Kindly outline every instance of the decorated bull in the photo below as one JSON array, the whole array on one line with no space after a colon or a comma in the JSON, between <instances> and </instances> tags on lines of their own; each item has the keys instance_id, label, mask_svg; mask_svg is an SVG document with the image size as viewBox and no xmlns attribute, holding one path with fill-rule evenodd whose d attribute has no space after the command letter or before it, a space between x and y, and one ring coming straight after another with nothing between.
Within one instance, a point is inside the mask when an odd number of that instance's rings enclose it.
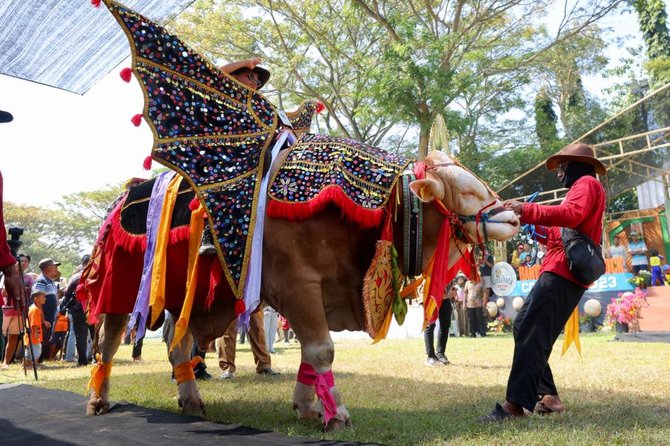
<instances>
[{"instance_id":1,"label":"decorated bull","mask_svg":"<svg viewBox=\"0 0 670 446\"><path fill-rule=\"evenodd\" d=\"M133 71L146 93L145 117L155 134L152 158L176 170L132 187L113 209L100 230L89 267L83 273L78 291L79 298L87 301L91 320L99 319L99 357L91 378L92 393L86 409L89 414L103 414L109 409L109 375L122 333L130 327L157 327L167 309L169 356L178 385L179 403L185 410L200 410L204 405L195 382L190 355L193 337L201 347L223 334L236 316L243 324L260 303L260 297L289 320L301 343L301 362L292 402L300 420L323 416L327 429L348 425L350 418L332 374L334 347L329 331L365 330L376 340L383 339L394 314L401 322L406 308L399 285L402 277L431 277L424 296L426 323L435 320L444 288L459 270L471 275L477 274L472 247L489 239L506 240L518 232L519 220L481 180L443 152L431 152L423 162L417 163L350 140L307 134L304 118L313 112L314 103L278 122L281 114L262 96L221 72L152 22L111 0L104 1L129 36L133 57ZM197 255L204 224L215 240L217 256ZM286 150L278 151L285 146L286 125L300 138Z\"/></svg>"}]
</instances>

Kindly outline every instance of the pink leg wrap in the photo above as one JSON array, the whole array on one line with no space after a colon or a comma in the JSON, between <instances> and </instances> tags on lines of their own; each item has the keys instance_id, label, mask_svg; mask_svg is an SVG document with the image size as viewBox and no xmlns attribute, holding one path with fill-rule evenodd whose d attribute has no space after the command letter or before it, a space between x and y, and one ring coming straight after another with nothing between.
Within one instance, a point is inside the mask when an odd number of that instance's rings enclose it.
<instances>
[{"instance_id":1,"label":"pink leg wrap","mask_svg":"<svg viewBox=\"0 0 670 446\"><path fill-rule=\"evenodd\" d=\"M337 414L337 406L335 398L330 389L334 386L334 378L331 369L324 373L317 373L310 364L302 362L298 372L297 381L308 386L315 386L315 391L318 398L322 401L324 409L324 423L327 425L330 420Z\"/></svg>"}]
</instances>

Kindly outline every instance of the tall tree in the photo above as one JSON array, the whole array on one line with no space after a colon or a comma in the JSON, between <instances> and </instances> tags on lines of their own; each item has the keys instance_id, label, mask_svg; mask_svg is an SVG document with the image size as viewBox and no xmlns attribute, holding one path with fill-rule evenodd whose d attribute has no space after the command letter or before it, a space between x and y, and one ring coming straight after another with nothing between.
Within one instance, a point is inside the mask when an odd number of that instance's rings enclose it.
<instances>
[{"instance_id":1,"label":"tall tree","mask_svg":"<svg viewBox=\"0 0 670 446\"><path fill-rule=\"evenodd\" d=\"M601 2L590 2L584 6L576 5L571 9L566 5L564 17L555 36L549 36L534 23L546 13L550 1L492 0L482 2L456 1L427 2L422 0L351 0L386 32L383 62L377 73L377 93L380 105L404 122L411 122L420 128L419 157L426 153L431 122L436 114L445 114L457 100L467 96L468 92L505 91L518 83L524 69L549 49L576 36L621 3L617 1ZM462 140L461 153L466 152L468 157L476 159L477 143L470 137ZM449 127L478 126L471 118L478 119L482 113L475 112L463 117L467 122L448 122ZM498 108L499 113L506 110Z\"/></svg>"},{"instance_id":2,"label":"tall tree","mask_svg":"<svg viewBox=\"0 0 670 446\"><path fill-rule=\"evenodd\" d=\"M664 0L629 0L637 12L639 25L646 45L646 52L649 60L647 67L653 80L660 84L670 81L670 33L667 24L667 19L666 6Z\"/></svg>"},{"instance_id":3,"label":"tall tree","mask_svg":"<svg viewBox=\"0 0 670 446\"><path fill-rule=\"evenodd\" d=\"M190 14L184 15L177 27L178 33L215 58L230 60L260 55L274 68L272 82L280 108L305 97L316 97L325 103L329 112L327 119L318 122L327 130L377 145L397 123L418 128L420 157L427 152L431 125L437 115L444 116L450 134L459 142L461 156L476 161L481 158L479 135L482 119L494 120L519 104L520 86L528 82L526 70L544 51L572 38L620 4L622 0L592 0L564 8L564 15L554 36L549 36L536 22L554 2L529 0L443 1L405 0L233 0L229 1L199 0Z\"/></svg>"}]
</instances>

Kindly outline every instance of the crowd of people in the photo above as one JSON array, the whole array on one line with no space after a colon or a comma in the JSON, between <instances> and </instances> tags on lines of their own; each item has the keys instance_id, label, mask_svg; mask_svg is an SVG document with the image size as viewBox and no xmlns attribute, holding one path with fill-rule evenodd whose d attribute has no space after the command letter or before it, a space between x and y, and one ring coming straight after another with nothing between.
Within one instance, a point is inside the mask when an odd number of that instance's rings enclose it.
<instances>
[{"instance_id":1,"label":"crowd of people","mask_svg":"<svg viewBox=\"0 0 670 446\"><path fill-rule=\"evenodd\" d=\"M23 361L31 368L34 361L38 367L45 367L45 363L58 359L84 366L92 361L91 347L94 327L88 324L81 304L75 297L75 290L83 269L89 261L89 256L85 255L69 281L64 278L58 268L60 263L49 258L42 259L37 263L39 273L31 271L31 256L21 253L19 256L24 288L22 295L24 300L22 304L10 298L7 287L3 285L3 311L2 336L6 340L4 351L1 352L2 364L0 368L5 369L15 362ZM27 308L27 320L21 312L21 308Z\"/></svg>"}]
</instances>

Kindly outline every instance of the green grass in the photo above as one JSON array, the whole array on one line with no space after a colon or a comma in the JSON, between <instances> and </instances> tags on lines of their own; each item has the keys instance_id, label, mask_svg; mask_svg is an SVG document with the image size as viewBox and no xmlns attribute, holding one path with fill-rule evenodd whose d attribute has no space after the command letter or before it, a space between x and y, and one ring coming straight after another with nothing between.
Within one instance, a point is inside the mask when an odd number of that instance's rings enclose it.
<instances>
[{"instance_id":1,"label":"green grass","mask_svg":"<svg viewBox=\"0 0 670 446\"><path fill-rule=\"evenodd\" d=\"M388 340L374 346L368 341L336 341L335 379L352 417L353 428L339 432L323 434L319 422L298 422L291 409L293 384L300 359L299 346L279 344L272 366L283 374L278 377L263 377L256 375L248 345L238 346L236 377L230 381L213 380L199 385L207 406L206 419L241 424L294 436L403 445L461 444L466 445L541 445L554 444L589 445L670 445L670 344L611 342L613 334L582 335L583 360L573 348L563 357L559 356L562 339L557 343L550 364L567 409L564 414L542 417L537 416L493 425L480 425L475 418L491 411L494 402L503 400L513 348L513 341L510 335L492 336L483 339L451 338L446 351L453 365L433 368L424 365L423 339ZM176 387L170 381L170 368L165 356L165 347L155 339L145 342L142 364L132 364L130 346L121 346L112 373L111 397L114 402L124 400L143 406L177 412ZM82 393L89 375L88 369L56 365L40 373L40 386ZM0 382L35 382L25 378L17 365L0 373ZM216 377L220 374L213 352L208 354L209 371Z\"/></svg>"}]
</instances>

